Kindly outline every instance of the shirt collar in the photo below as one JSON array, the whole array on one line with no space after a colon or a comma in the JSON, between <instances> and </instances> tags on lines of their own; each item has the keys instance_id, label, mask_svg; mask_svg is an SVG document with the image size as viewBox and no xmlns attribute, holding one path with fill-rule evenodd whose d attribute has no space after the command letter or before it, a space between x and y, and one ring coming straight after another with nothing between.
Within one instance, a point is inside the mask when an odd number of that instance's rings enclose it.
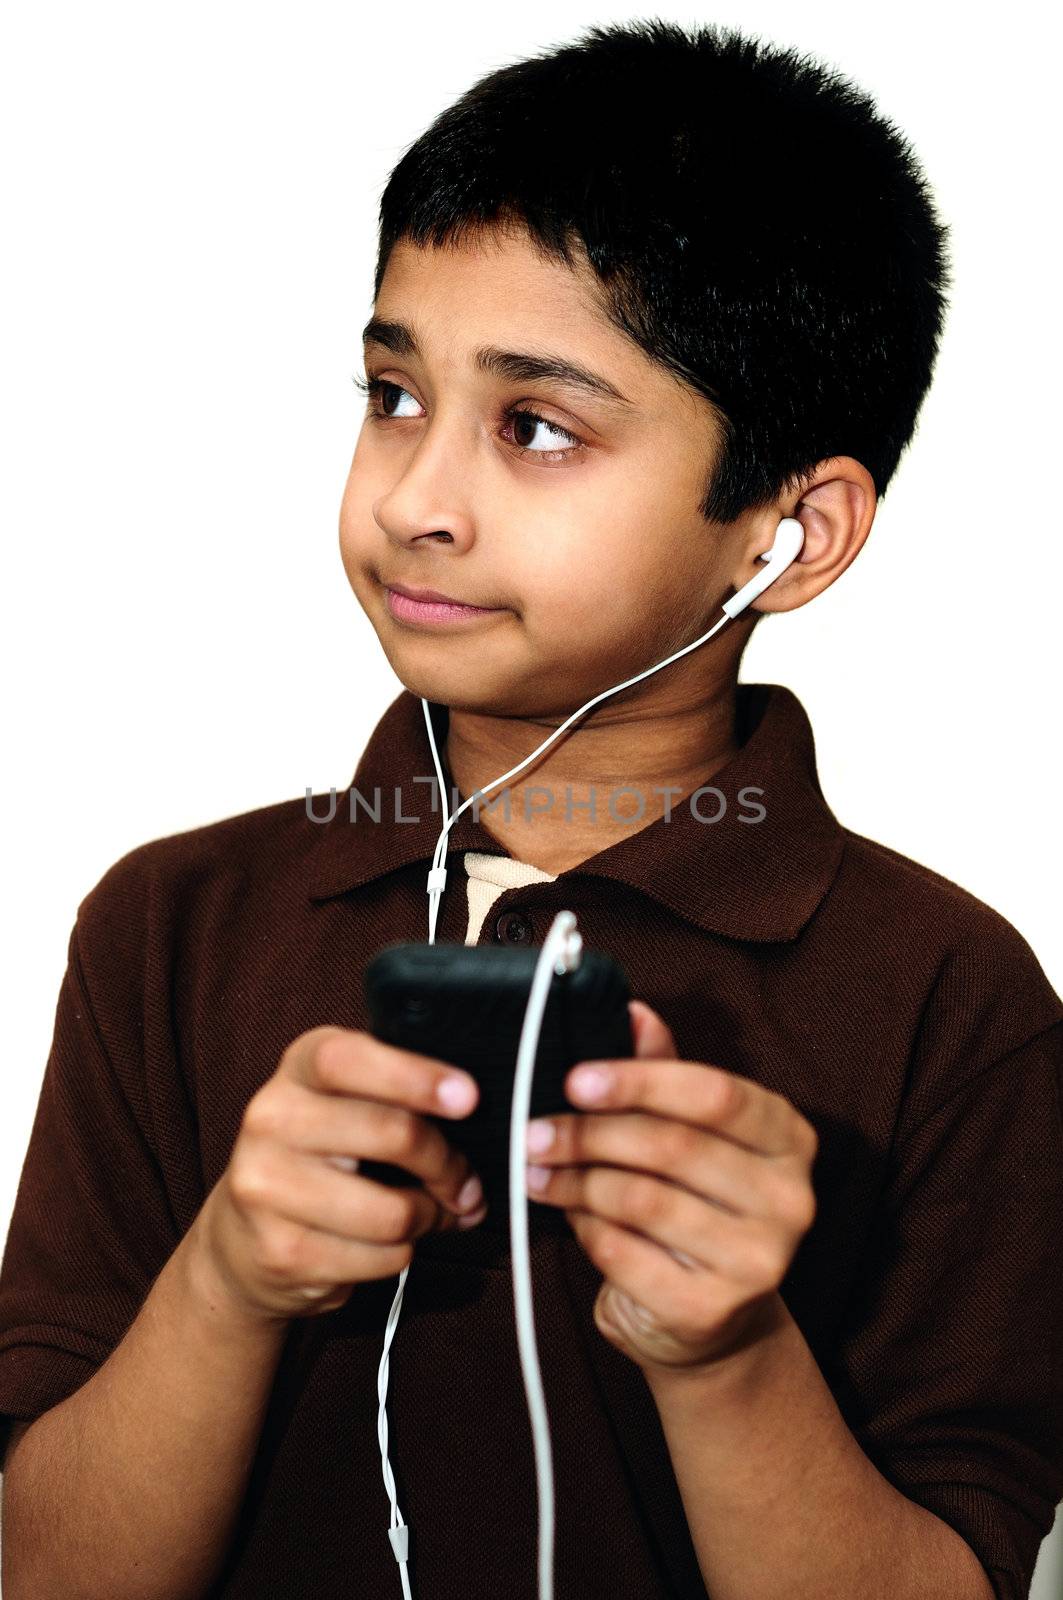
<instances>
[{"instance_id":1,"label":"shirt collar","mask_svg":"<svg viewBox=\"0 0 1063 1600\"><path fill-rule=\"evenodd\" d=\"M559 884L574 874L591 874L623 884L654 899L705 930L741 940L784 941L795 938L826 894L841 861L845 832L826 803L819 784L812 727L802 704L789 687L768 683L738 683L736 693L736 755L707 780L711 791L698 798L697 808L706 819L721 811L720 791L727 803L717 822L697 820L688 797L673 797L671 814L636 830L556 878ZM443 821L432 779L434 768L420 698L404 688L379 720L358 763L351 786L334 798L317 796L312 802L319 837L312 851L310 897L321 901L354 889L414 862L424 862L426 877ZM452 874L465 850L506 855L505 847L474 817L471 805L449 829L447 865ZM450 800L454 789L443 751L448 715L446 706L431 705L433 726ZM486 807L501 791L489 791L482 808L485 820L491 819ZM598 803L608 806L608 791L600 789Z\"/></svg>"}]
</instances>

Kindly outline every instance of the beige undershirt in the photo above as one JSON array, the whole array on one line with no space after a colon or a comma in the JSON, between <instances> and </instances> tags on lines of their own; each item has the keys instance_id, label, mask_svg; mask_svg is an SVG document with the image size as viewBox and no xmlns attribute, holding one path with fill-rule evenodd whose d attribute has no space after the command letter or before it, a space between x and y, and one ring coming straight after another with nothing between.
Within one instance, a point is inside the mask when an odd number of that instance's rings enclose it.
<instances>
[{"instance_id":1,"label":"beige undershirt","mask_svg":"<svg viewBox=\"0 0 1063 1600\"><path fill-rule=\"evenodd\" d=\"M468 879L467 887L469 920L465 940L465 944L475 944L479 937L484 921L491 907L504 890L535 883L555 881L557 874L550 874L528 863L505 856L466 851L463 860Z\"/></svg>"}]
</instances>

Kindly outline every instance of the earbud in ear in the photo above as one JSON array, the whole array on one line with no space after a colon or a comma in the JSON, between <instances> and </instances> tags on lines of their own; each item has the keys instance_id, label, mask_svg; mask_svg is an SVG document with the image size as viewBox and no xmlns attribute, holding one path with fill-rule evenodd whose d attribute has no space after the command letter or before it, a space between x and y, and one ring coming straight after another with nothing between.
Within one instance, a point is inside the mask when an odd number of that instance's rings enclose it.
<instances>
[{"instance_id":1,"label":"earbud in ear","mask_svg":"<svg viewBox=\"0 0 1063 1600\"><path fill-rule=\"evenodd\" d=\"M741 612L785 571L799 555L804 543L804 530L799 519L787 517L780 521L772 547L758 558L767 564L732 597L722 603L722 609L732 619Z\"/></svg>"}]
</instances>

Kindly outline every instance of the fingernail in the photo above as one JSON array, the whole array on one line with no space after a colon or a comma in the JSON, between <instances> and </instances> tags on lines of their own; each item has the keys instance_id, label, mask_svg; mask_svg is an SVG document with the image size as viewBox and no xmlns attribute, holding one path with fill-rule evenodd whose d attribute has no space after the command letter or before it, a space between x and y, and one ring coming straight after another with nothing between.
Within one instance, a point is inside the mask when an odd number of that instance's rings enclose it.
<instances>
[{"instance_id":1,"label":"fingernail","mask_svg":"<svg viewBox=\"0 0 1063 1600\"><path fill-rule=\"evenodd\" d=\"M611 1085L611 1075L608 1069L600 1068L585 1068L574 1074L571 1083L572 1092L582 1099L599 1099Z\"/></svg>"},{"instance_id":2,"label":"fingernail","mask_svg":"<svg viewBox=\"0 0 1063 1600\"><path fill-rule=\"evenodd\" d=\"M487 1212L486 1205L477 1211L471 1214L463 1216L458 1219L457 1226L458 1230L465 1230L475 1226L482 1222L486 1216Z\"/></svg>"},{"instance_id":3,"label":"fingernail","mask_svg":"<svg viewBox=\"0 0 1063 1600\"><path fill-rule=\"evenodd\" d=\"M540 1154L547 1150L553 1144L555 1136L555 1128L552 1122L541 1120L529 1122L526 1137L526 1153Z\"/></svg>"},{"instance_id":4,"label":"fingernail","mask_svg":"<svg viewBox=\"0 0 1063 1600\"><path fill-rule=\"evenodd\" d=\"M483 1196L482 1182L477 1175L470 1177L459 1193L457 1199L457 1205L460 1211L467 1211L482 1200Z\"/></svg>"},{"instance_id":5,"label":"fingernail","mask_svg":"<svg viewBox=\"0 0 1063 1600\"><path fill-rule=\"evenodd\" d=\"M329 1155L325 1159L342 1170L352 1173L358 1172L359 1162L357 1158L341 1155Z\"/></svg>"},{"instance_id":6,"label":"fingernail","mask_svg":"<svg viewBox=\"0 0 1063 1600\"><path fill-rule=\"evenodd\" d=\"M438 1085L437 1093L440 1103L449 1111L461 1111L470 1109L474 1099L473 1086L466 1079L455 1077L447 1077Z\"/></svg>"}]
</instances>

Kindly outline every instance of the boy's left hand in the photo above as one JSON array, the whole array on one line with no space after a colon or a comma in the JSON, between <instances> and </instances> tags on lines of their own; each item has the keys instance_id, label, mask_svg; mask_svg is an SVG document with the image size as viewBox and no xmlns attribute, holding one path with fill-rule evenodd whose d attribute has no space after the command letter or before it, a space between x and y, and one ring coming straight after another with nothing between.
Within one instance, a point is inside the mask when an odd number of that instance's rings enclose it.
<instances>
[{"instance_id":1,"label":"boy's left hand","mask_svg":"<svg viewBox=\"0 0 1063 1600\"><path fill-rule=\"evenodd\" d=\"M799 1243L814 1221L816 1205L810 1174L819 1144L814 1127L783 1097L746 1078L706 1064L676 1060L675 1040L663 1019L646 1004L629 1002L636 1058L607 1063L614 1082L601 1098L590 1100L576 1093L577 1067L565 1079L568 1099L587 1110L541 1119L555 1128L554 1144L527 1160L550 1171L545 1191L527 1190L535 1202L561 1206L588 1256L605 1276L593 1310L598 1330L650 1376L707 1367L756 1338Z\"/></svg>"}]
</instances>

